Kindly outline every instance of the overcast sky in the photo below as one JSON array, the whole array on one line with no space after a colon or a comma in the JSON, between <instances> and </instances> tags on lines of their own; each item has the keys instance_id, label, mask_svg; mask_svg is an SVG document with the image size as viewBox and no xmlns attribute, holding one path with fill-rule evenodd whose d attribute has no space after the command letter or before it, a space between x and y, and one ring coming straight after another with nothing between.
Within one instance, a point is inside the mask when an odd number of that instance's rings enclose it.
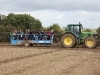
<instances>
[{"instance_id":1,"label":"overcast sky","mask_svg":"<svg viewBox=\"0 0 100 75\"><path fill-rule=\"evenodd\" d=\"M65 27L68 24L74 24L72 23L78 24L76 23L80 22L82 23L84 28L98 28L100 25L100 0L0 0L0 14L7 15L10 13L22 14L25 13L29 14L37 19L39 19L42 23L43 26L49 26L55 23L58 23L61 27Z\"/></svg>"}]
</instances>

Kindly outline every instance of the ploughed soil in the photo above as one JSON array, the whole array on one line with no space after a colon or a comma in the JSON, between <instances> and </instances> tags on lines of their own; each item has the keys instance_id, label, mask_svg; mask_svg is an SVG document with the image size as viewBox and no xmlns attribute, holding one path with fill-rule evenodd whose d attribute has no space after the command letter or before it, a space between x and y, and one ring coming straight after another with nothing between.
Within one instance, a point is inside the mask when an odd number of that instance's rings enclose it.
<instances>
[{"instance_id":1,"label":"ploughed soil","mask_svg":"<svg viewBox=\"0 0 100 75\"><path fill-rule=\"evenodd\" d=\"M0 75L100 75L100 48L91 49L85 48L69 48L53 47L48 47L50 46L44 47L31 47L15 46L0 46Z\"/></svg>"}]
</instances>

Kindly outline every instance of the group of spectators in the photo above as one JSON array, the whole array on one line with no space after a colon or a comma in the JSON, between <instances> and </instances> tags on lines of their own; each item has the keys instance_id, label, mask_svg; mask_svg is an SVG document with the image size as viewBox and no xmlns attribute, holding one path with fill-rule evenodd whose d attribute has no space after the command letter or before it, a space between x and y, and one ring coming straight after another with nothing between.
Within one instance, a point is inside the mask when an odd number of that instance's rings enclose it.
<instances>
[{"instance_id":1,"label":"group of spectators","mask_svg":"<svg viewBox=\"0 0 100 75\"><path fill-rule=\"evenodd\" d=\"M42 30L38 31L36 30L32 30L28 29L27 31L26 29L26 32L21 31L23 30L15 30L12 32L11 33L12 39L15 40L48 40L53 39L54 31L52 30L48 31Z\"/></svg>"}]
</instances>

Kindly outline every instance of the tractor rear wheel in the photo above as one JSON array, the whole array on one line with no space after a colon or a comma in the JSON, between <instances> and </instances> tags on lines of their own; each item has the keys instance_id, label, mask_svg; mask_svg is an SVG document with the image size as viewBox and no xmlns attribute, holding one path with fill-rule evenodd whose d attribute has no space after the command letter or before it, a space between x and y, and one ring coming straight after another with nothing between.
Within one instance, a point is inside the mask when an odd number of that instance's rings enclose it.
<instances>
[{"instance_id":1,"label":"tractor rear wheel","mask_svg":"<svg viewBox=\"0 0 100 75\"><path fill-rule=\"evenodd\" d=\"M76 39L75 38L72 34L68 33L69 34L64 34L61 38L61 43L63 47L69 48L74 47L76 43Z\"/></svg>"},{"instance_id":2,"label":"tractor rear wheel","mask_svg":"<svg viewBox=\"0 0 100 75\"><path fill-rule=\"evenodd\" d=\"M89 37L85 39L85 46L88 48L95 48L97 44L96 39L93 37Z\"/></svg>"}]
</instances>

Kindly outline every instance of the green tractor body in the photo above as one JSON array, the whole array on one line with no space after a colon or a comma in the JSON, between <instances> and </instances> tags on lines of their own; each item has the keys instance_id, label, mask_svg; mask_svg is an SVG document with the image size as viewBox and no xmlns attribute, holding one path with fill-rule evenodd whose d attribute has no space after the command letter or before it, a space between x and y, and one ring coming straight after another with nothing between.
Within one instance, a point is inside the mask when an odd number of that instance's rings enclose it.
<instances>
[{"instance_id":1,"label":"green tractor body","mask_svg":"<svg viewBox=\"0 0 100 75\"><path fill-rule=\"evenodd\" d=\"M88 37L95 37L93 38L97 39L97 33L93 32L81 32L81 40L82 38L81 42L85 42L83 41Z\"/></svg>"},{"instance_id":2,"label":"green tractor body","mask_svg":"<svg viewBox=\"0 0 100 75\"><path fill-rule=\"evenodd\" d=\"M97 40L97 34L93 32L82 32L82 28L83 28L81 24L71 24L67 25L66 29L67 27L67 31L62 35L61 40L61 44L65 47L75 47L78 43L78 45L82 44L86 44L84 45L89 48L93 48L96 47L97 43L96 38Z\"/></svg>"}]
</instances>

